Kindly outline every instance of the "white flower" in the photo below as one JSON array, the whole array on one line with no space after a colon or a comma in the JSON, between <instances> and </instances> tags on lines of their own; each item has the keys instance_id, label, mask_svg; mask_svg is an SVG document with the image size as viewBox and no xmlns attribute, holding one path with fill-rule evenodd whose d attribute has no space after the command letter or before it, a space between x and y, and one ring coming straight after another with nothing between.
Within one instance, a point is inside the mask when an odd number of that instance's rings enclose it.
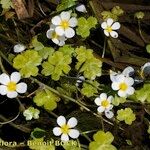
<instances>
[{"instance_id":1,"label":"white flower","mask_svg":"<svg viewBox=\"0 0 150 150\"><path fill-rule=\"evenodd\" d=\"M34 108L35 107L30 107L24 111L23 114L26 118L26 120L31 120L32 118L37 119L39 118L40 111L39 110Z\"/></svg>"},{"instance_id":2,"label":"white flower","mask_svg":"<svg viewBox=\"0 0 150 150\"><path fill-rule=\"evenodd\" d=\"M80 76L77 78L79 78L76 82L76 86L80 86L78 85L83 82L85 80L84 76Z\"/></svg>"},{"instance_id":3,"label":"white flower","mask_svg":"<svg viewBox=\"0 0 150 150\"><path fill-rule=\"evenodd\" d=\"M53 24L56 26L55 31L57 35L62 36L64 35L68 38L72 38L75 34L75 30L74 32L73 27L76 27L77 25L77 19L75 17L71 17L71 12L67 11L68 12L63 12L58 16L53 17L51 21L52 21L52 25Z\"/></svg>"},{"instance_id":4,"label":"white flower","mask_svg":"<svg viewBox=\"0 0 150 150\"><path fill-rule=\"evenodd\" d=\"M122 74L118 75L117 75L115 79L116 80L112 80L112 86L111 84L112 89L118 91L118 95L121 97L128 97L130 95L134 94L135 89L131 86L134 84L134 79L130 77L126 77Z\"/></svg>"},{"instance_id":5,"label":"white flower","mask_svg":"<svg viewBox=\"0 0 150 150\"><path fill-rule=\"evenodd\" d=\"M26 48L26 46L22 44L16 44L14 47L14 52L17 53L24 51Z\"/></svg>"},{"instance_id":6,"label":"white flower","mask_svg":"<svg viewBox=\"0 0 150 150\"><path fill-rule=\"evenodd\" d=\"M20 82L21 76L19 72L13 72L10 76L10 77L5 73L1 74L0 77L0 84L3 84L1 85L0 86L0 94L3 95L7 95L7 97L12 98L13 98L17 97L18 93L22 93L21 94L26 92L27 90L27 84L23 82L19 83L18 84L19 80Z\"/></svg>"},{"instance_id":7,"label":"white flower","mask_svg":"<svg viewBox=\"0 0 150 150\"><path fill-rule=\"evenodd\" d=\"M61 140L63 141L67 141L69 140L69 136L74 139L78 138L80 133L79 132L78 130L74 129L73 129L77 124L77 119L73 117L68 120L68 122L66 122L66 120L64 116L59 116L57 119L57 124L61 127L55 127L53 130L53 134L56 136L60 136L61 134Z\"/></svg>"},{"instance_id":8,"label":"white flower","mask_svg":"<svg viewBox=\"0 0 150 150\"><path fill-rule=\"evenodd\" d=\"M51 39L54 43L60 46L63 46L64 45L66 40L67 40L64 35L60 36L57 34L56 34L55 30L56 26L52 24L50 27L50 28L47 32L46 34L47 38Z\"/></svg>"},{"instance_id":9,"label":"white flower","mask_svg":"<svg viewBox=\"0 0 150 150\"><path fill-rule=\"evenodd\" d=\"M125 68L121 74L120 70L118 73L114 72L115 71L110 70L110 77L111 81L112 81L116 80L117 76L117 75L121 75L122 74L126 77L129 77L134 74L135 71L134 68L133 68L129 66Z\"/></svg>"},{"instance_id":10,"label":"white flower","mask_svg":"<svg viewBox=\"0 0 150 150\"><path fill-rule=\"evenodd\" d=\"M106 93L101 93L103 94L99 94L101 95L95 99L96 106L97 104L99 106L97 110L97 111L101 113L104 112L105 112L105 116L108 118L112 118L114 115L112 111L110 110L114 107L113 106L111 103L113 99L112 95L111 97L110 95L108 98Z\"/></svg>"},{"instance_id":11,"label":"white flower","mask_svg":"<svg viewBox=\"0 0 150 150\"><path fill-rule=\"evenodd\" d=\"M112 36L110 37L117 38L118 37L118 33L115 31L113 30L118 30L120 27L121 26L119 22L114 22L113 19L109 18L108 17L107 21L102 23L101 26L104 30L104 34L107 36Z\"/></svg>"},{"instance_id":12,"label":"white flower","mask_svg":"<svg viewBox=\"0 0 150 150\"><path fill-rule=\"evenodd\" d=\"M85 13L87 12L85 5L82 4L76 7L76 9L77 11Z\"/></svg>"}]
</instances>

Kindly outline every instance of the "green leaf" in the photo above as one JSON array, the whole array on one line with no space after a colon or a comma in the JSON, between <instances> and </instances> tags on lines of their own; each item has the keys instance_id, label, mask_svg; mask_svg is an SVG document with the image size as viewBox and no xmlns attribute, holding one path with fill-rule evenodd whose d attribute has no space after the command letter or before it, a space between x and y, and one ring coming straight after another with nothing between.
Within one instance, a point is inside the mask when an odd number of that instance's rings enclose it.
<instances>
[{"instance_id":1,"label":"green leaf","mask_svg":"<svg viewBox=\"0 0 150 150\"><path fill-rule=\"evenodd\" d=\"M102 62L93 56L93 51L90 49L86 49L86 48L82 46L78 48L77 47L75 51L77 56L76 57L78 61L75 67L78 71L79 70L80 73L84 72L83 73L85 78L87 78L91 80L94 80L97 76L101 76L101 70Z\"/></svg>"},{"instance_id":2,"label":"green leaf","mask_svg":"<svg viewBox=\"0 0 150 150\"><path fill-rule=\"evenodd\" d=\"M64 45L64 46L59 48L58 51L64 53L62 54L72 56L74 54L75 50L72 46L71 48L71 45Z\"/></svg>"},{"instance_id":3,"label":"green leaf","mask_svg":"<svg viewBox=\"0 0 150 150\"><path fill-rule=\"evenodd\" d=\"M114 138L114 137L111 132L106 132L106 133L103 131L98 131L95 135L94 133L93 139L94 137L94 141L91 142L89 146L89 150L117 150L111 143L113 142Z\"/></svg>"},{"instance_id":4,"label":"green leaf","mask_svg":"<svg viewBox=\"0 0 150 150\"><path fill-rule=\"evenodd\" d=\"M65 55L61 52L57 51L55 52L54 52L52 56L49 56L48 61L45 61L42 65L43 68L42 73L43 75L47 76L51 75L51 78L56 81L60 79L60 77L64 75L64 74L68 74L71 69L72 68L68 65L71 64L72 59L71 58L69 55Z\"/></svg>"},{"instance_id":5,"label":"green leaf","mask_svg":"<svg viewBox=\"0 0 150 150\"><path fill-rule=\"evenodd\" d=\"M40 50L44 48L44 45L40 42L39 42L37 38L39 37L35 36L32 38L31 44L34 48L36 50Z\"/></svg>"},{"instance_id":6,"label":"green leaf","mask_svg":"<svg viewBox=\"0 0 150 150\"><path fill-rule=\"evenodd\" d=\"M121 16L125 13L124 12L119 6L114 6L116 7L113 7L111 11L104 11L100 14L102 15L104 20L108 20L106 19L111 18L115 21L117 21L119 16Z\"/></svg>"},{"instance_id":7,"label":"green leaf","mask_svg":"<svg viewBox=\"0 0 150 150\"><path fill-rule=\"evenodd\" d=\"M61 84L61 87L57 87L57 90L62 94L64 94L71 97L74 92L76 91L76 87L73 85L65 83L66 84Z\"/></svg>"},{"instance_id":8,"label":"green leaf","mask_svg":"<svg viewBox=\"0 0 150 150\"><path fill-rule=\"evenodd\" d=\"M45 142L44 143L44 138L36 138L38 139L34 139L27 142L30 142L28 144L30 149L35 150L55 150L55 146L52 144L46 144L48 145L44 144ZM49 141L48 143L50 143Z\"/></svg>"},{"instance_id":9,"label":"green leaf","mask_svg":"<svg viewBox=\"0 0 150 150\"><path fill-rule=\"evenodd\" d=\"M46 131L42 129L38 128L34 128L34 129L31 133L31 137L34 139L38 138L42 138L46 135Z\"/></svg>"},{"instance_id":10,"label":"green leaf","mask_svg":"<svg viewBox=\"0 0 150 150\"><path fill-rule=\"evenodd\" d=\"M124 14L124 11L118 6L114 6L116 7L113 7L111 11L112 13L113 14L117 16L120 16Z\"/></svg>"},{"instance_id":11,"label":"green leaf","mask_svg":"<svg viewBox=\"0 0 150 150\"><path fill-rule=\"evenodd\" d=\"M102 144L111 144L113 142L114 138L111 132L106 132L106 133L103 131L98 131L95 135L94 133L93 139L97 142L101 143Z\"/></svg>"},{"instance_id":12,"label":"green leaf","mask_svg":"<svg viewBox=\"0 0 150 150\"><path fill-rule=\"evenodd\" d=\"M140 89L135 91L135 92L132 98L133 98L133 100L142 102L142 103L146 102L150 103L150 84L144 84L144 86Z\"/></svg>"},{"instance_id":13,"label":"green leaf","mask_svg":"<svg viewBox=\"0 0 150 150\"><path fill-rule=\"evenodd\" d=\"M88 83L84 82L83 84L83 88L81 89L81 93L84 95L88 97L92 97L93 96L97 93L98 93L98 90L97 89L100 84L96 81L86 81L90 83Z\"/></svg>"},{"instance_id":14,"label":"green leaf","mask_svg":"<svg viewBox=\"0 0 150 150\"><path fill-rule=\"evenodd\" d=\"M38 91L33 99L34 103L36 103L37 106L42 106L47 110L53 111L57 106L57 102L61 99L59 97L50 91L46 89L45 90L39 91Z\"/></svg>"},{"instance_id":15,"label":"green leaf","mask_svg":"<svg viewBox=\"0 0 150 150\"><path fill-rule=\"evenodd\" d=\"M39 55L37 51L33 50L28 50L22 53L23 54L18 54L13 60L13 67L17 69L18 69L22 76L26 77L27 78L31 76L37 76L38 74L39 69L38 69L37 65L38 67L41 63L42 59Z\"/></svg>"},{"instance_id":16,"label":"green leaf","mask_svg":"<svg viewBox=\"0 0 150 150\"><path fill-rule=\"evenodd\" d=\"M106 19L111 18L116 21L117 19L118 21L118 16L109 11L104 11L100 14L103 16L103 20L108 20Z\"/></svg>"},{"instance_id":17,"label":"green leaf","mask_svg":"<svg viewBox=\"0 0 150 150\"><path fill-rule=\"evenodd\" d=\"M61 0L56 9L57 11L61 11L71 7L75 5L77 0Z\"/></svg>"},{"instance_id":18,"label":"green leaf","mask_svg":"<svg viewBox=\"0 0 150 150\"><path fill-rule=\"evenodd\" d=\"M3 9L6 10L10 9L13 5L11 0L0 0L0 4L1 4Z\"/></svg>"},{"instance_id":19,"label":"green leaf","mask_svg":"<svg viewBox=\"0 0 150 150\"><path fill-rule=\"evenodd\" d=\"M146 47L147 52L150 53L150 45L149 43Z\"/></svg>"},{"instance_id":20,"label":"green leaf","mask_svg":"<svg viewBox=\"0 0 150 150\"><path fill-rule=\"evenodd\" d=\"M138 19L143 19L144 15L145 16L144 12L140 11L138 12L136 12L134 16Z\"/></svg>"},{"instance_id":21,"label":"green leaf","mask_svg":"<svg viewBox=\"0 0 150 150\"><path fill-rule=\"evenodd\" d=\"M126 102L126 98L122 97L118 97L116 94L113 100L112 99L112 104L116 106L120 106L118 105Z\"/></svg>"},{"instance_id":22,"label":"green leaf","mask_svg":"<svg viewBox=\"0 0 150 150\"><path fill-rule=\"evenodd\" d=\"M44 48L39 50L38 52L40 56L44 59L46 59L50 56L52 55L55 50L51 47L44 47Z\"/></svg>"},{"instance_id":23,"label":"green leaf","mask_svg":"<svg viewBox=\"0 0 150 150\"><path fill-rule=\"evenodd\" d=\"M135 122L136 117L131 108L124 108L126 109L121 109L117 111L117 119L120 121L125 121L126 124L131 125L134 120Z\"/></svg>"},{"instance_id":24,"label":"green leaf","mask_svg":"<svg viewBox=\"0 0 150 150\"><path fill-rule=\"evenodd\" d=\"M86 21L86 18L82 17L81 16L78 20L78 26L76 30L77 35L79 35L83 38L87 38L90 34L90 32L91 28L95 28L97 24L97 19L96 18L91 16L92 17L89 17Z\"/></svg>"}]
</instances>

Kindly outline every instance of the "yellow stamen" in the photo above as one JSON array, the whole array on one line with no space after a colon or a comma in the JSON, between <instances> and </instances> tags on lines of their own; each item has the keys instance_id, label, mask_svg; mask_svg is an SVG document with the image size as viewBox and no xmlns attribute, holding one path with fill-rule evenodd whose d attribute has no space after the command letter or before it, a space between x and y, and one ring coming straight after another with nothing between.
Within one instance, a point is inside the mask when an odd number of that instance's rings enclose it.
<instances>
[{"instance_id":1,"label":"yellow stamen","mask_svg":"<svg viewBox=\"0 0 150 150\"><path fill-rule=\"evenodd\" d=\"M106 29L107 33L108 31L109 33L113 31L111 26L108 26Z\"/></svg>"},{"instance_id":2,"label":"yellow stamen","mask_svg":"<svg viewBox=\"0 0 150 150\"><path fill-rule=\"evenodd\" d=\"M16 89L16 83L14 82L9 82L7 86L8 91L15 91Z\"/></svg>"},{"instance_id":3,"label":"yellow stamen","mask_svg":"<svg viewBox=\"0 0 150 150\"><path fill-rule=\"evenodd\" d=\"M101 102L101 106L105 107L105 108L109 106L109 104L110 104L108 100L104 100Z\"/></svg>"},{"instance_id":4,"label":"yellow stamen","mask_svg":"<svg viewBox=\"0 0 150 150\"><path fill-rule=\"evenodd\" d=\"M123 82L123 84L122 82L119 86L120 90L124 91L127 90L128 86L127 84Z\"/></svg>"},{"instance_id":5,"label":"yellow stamen","mask_svg":"<svg viewBox=\"0 0 150 150\"><path fill-rule=\"evenodd\" d=\"M52 39L58 39L59 36L57 35L55 31L52 33Z\"/></svg>"},{"instance_id":6,"label":"yellow stamen","mask_svg":"<svg viewBox=\"0 0 150 150\"><path fill-rule=\"evenodd\" d=\"M69 22L65 20L64 19L61 23L61 26L65 29L67 29L69 26Z\"/></svg>"},{"instance_id":7,"label":"yellow stamen","mask_svg":"<svg viewBox=\"0 0 150 150\"><path fill-rule=\"evenodd\" d=\"M61 129L62 133L64 134L68 134L69 132L70 127L66 124L62 126Z\"/></svg>"}]
</instances>

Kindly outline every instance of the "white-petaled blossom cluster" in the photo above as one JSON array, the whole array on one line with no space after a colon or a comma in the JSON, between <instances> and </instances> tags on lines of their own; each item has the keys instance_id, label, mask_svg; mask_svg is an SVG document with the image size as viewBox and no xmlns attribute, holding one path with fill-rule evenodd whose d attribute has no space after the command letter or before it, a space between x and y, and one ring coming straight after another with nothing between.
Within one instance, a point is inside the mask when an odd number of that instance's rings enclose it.
<instances>
[{"instance_id":1,"label":"white-petaled blossom cluster","mask_svg":"<svg viewBox=\"0 0 150 150\"><path fill-rule=\"evenodd\" d=\"M30 107L24 111L23 114L23 115L26 119L27 120L32 120L32 118L37 119L39 118L40 111L39 110L34 108L35 107Z\"/></svg>"},{"instance_id":2,"label":"white-petaled blossom cluster","mask_svg":"<svg viewBox=\"0 0 150 150\"><path fill-rule=\"evenodd\" d=\"M110 74L110 78L112 82L111 86L113 90L118 91L118 95L121 97L125 97L125 98L133 94L134 94L135 89L133 88L134 80L132 77L129 76L134 72L134 69L131 67L127 67L127 69L126 67L122 73L118 73L111 71Z\"/></svg>"},{"instance_id":3,"label":"white-petaled blossom cluster","mask_svg":"<svg viewBox=\"0 0 150 150\"><path fill-rule=\"evenodd\" d=\"M111 18L108 18L106 21L101 24L102 29L104 30L104 34L108 37L110 36L114 38L117 38L118 36L118 32L117 34L116 30L120 29L121 26L119 22L113 22L115 21Z\"/></svg>"},{"instance_id":4,"label":"white-petaled blossom cluster","mask_svg":"<svg viewBox=\"0 0 150 150\"><path fill-rule=\"evenodd\" d=\"M111 118L115 115L114 114L111 110L112 110L113 106L111 103L113 99L113 96L107 96L107 94L105 93L101 93L100 96L95 99L95 102L97 106L99 106L97 109L98 112L100 113L104 112L106 117L110 119Z\"/></svg>"},{"instance_id":5,"label":"white-petaled blossom cluster","mask_svg":"<svg viewBox=\"0 0 150 150\"><path fill-rule=\"evenodd\" d=\"M27 90L27 84L23 82L19 83L18 84L19 80L20 82L21 76L19 72L13 72L10 76L5 73L2 73L0 76L0 94L3 95L7 95L8 98L14 98L18 96L18 93L22 94L26 92Z\"/></svg>"},{"instance_id":6,"label":"white-petaled blossom cluster","mask_svg":"<svg viewBox=\"0 0 150 150\"><path fill-rule=\"evenodd\" d=\"M26 48L26 46L20 43L15 45L14 46L14 51L15 53L19 53L25 50Z\"/></svg>"},{"instance_id":7,"label":"white-petaled blossom cluster","mask_svg":"<svg viewBox=\"0 0 150 150\"><path fill-rule=\"evenodd\" d=\"M51 21L53 23L50 25L50 29L49 29L46 34L47 38L51 39L54 43L60 46L62 46L66 43L65 42L68 38L72 38L75 34L75 32L73 28L77 26L77 19L75 17L71 17L71 12L69 11L62 11L60 15L53 17Z\"/></svg>"},{"instance_id":8,"label":"white-petaled blossom cluster","mask_svg":"<svg viewBox=\"0 0 150 150\"><path fill-rule=\"evenodd\" d=\"M61 136L61 140L64 141L69 141L69 137L74 138L72 139L76 139L78 138L80 134L78 130L73 128L77 125L78 122L76 118L75 117L71 117L67 122L66 119L64 116L59 116L57 119L57 123L59 126L60 127L55 127L53 130L53 134L56 136Z\"/></svg>"}]
</instances>

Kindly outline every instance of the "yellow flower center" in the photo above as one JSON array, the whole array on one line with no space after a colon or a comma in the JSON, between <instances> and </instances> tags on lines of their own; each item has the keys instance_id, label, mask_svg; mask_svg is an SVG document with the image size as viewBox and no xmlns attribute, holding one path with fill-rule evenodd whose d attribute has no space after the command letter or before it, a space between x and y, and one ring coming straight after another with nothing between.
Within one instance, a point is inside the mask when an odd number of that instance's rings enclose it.
<instances>
[{"instance_id":1,"label":"yellow flower center","mask_svg":"<svg viewBox=\"0 0 150 150\"><path fill-rule=\"evenodd\" d=\"M64 19L61 23L61 26L65 29L67 29L69 26L69 22L65 20Z\"/></svg>"},{"instance_id":2,"label":"yellow flower center","mask_svg":"<svg viewBox=\"0 0 150 150\"><path fill-rule=\"evenodd\" d=\"M68 134L69 132L70 127L66 124L62 126L61 129L62 133L64 134Z\"/></svg>"},{"instance_id":3,"label":"yellow flower center","mask_svg":"<svg viewBox=\"0 0 150 150\"><path fill-rule=\"evenodd\" d=\"M119 86L120 90L125 91L127 90L128 86L127 84L123 82L123 84L122 82Z\"/></svg>"},{"instance_id":4,"label":"yellow flower center","mask_svg":"<svg viewBox=\"0 0 150 150\"><path fill-rule=\"evenodd\" d=\"M52 33L52 39L58 39L59 36L57 35L55 31Z\"/></svg>"},{"instance_id":5,"label":"yellow flower center","mask_svg":"<svg viewBox=\"0 0 150 150\"><path fill-rule=\"evenodd\" d=\"M16 83L14 82L9 82L7 86L8 91L15 91L16 89Z\"/></svg>"},{"instance_id":6,"label":"yellow flower center","mask_svg":"<svg viewBox=\"0 0 150 150\"><path fill-rule=\"evenodd\" d=\"M113 31L111 26L108 26L106 29L107 33L108 31L109 33Z\"/></svg>"},{"instance_id":7,"label":"yellow flower center","mask_svg":"<svg viewBox=\"0 0 150 150\"><path fill-rule=\"evenodd\" d=\"M110 104L108 100L104 100L101 102L101 106L105 107L105 108L109 106L109 104Z\"/></svg>"}]
</instances>

